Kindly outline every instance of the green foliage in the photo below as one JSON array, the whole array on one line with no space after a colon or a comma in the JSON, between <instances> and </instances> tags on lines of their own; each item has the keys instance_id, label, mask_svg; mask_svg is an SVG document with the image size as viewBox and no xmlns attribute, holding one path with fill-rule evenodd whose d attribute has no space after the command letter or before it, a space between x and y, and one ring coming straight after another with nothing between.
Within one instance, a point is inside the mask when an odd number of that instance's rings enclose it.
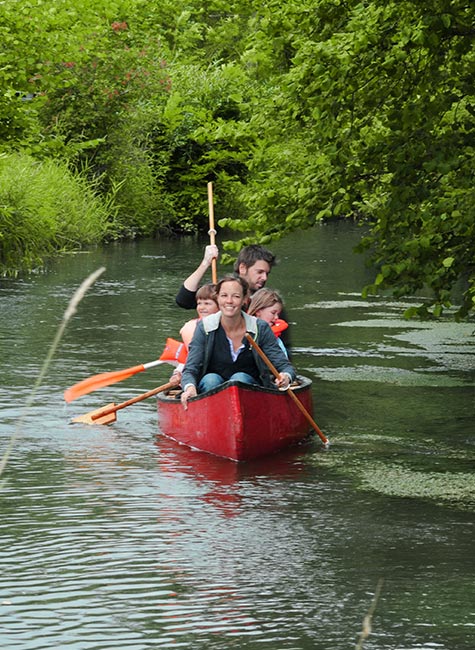
<instances>
[{"instance_id":1,"label":"green foliage","mask_svg":"<svg viewBox=\"0 0 475 650\"><path fill-rule=\"evenodd\" d=\"M112 155L107 164L116 170L117 160L121 160L126 175L134 174L131 163L125 156L124 140L128 142L130 152L135 151L134 167L144 178L149 174L149 187L153 189L153 205L149 208L155 215L155 226L162 229L171 225L176 232L189 232L208 227L207 181L215 181L221 210L238 210L232 188L246 177L247 169L249 130L244 118L245 86L243 72L237 66L221 65L205 70L196 65L181 66L177 64L170 66L173 83L172 88L164 99L142 102L124 126L119 146L109 148Z\"/></svg>"},{"instance_id":2,"label":"green foliage","mask_svg":"<svg viewBox=\"0 0 475 650\"><path fill-rule=\"evenodd\" d=\"M52 161L39 162L24 154L13 154L0 156L0 274L12 274L22 269L31 269L44 265L45 260L54 254L81 249L83 245L96 243L113 234L113 213L101 198L95 195L83 177L71 173L65 165Z\"/></svg>"},{"instance_id":3,"label":"green foliage","mask_svg":"<svg viewBox=\"0 0 475 650\"><path fill-rule=\"evenodd\" d=\"M292 41L293 57L289 71L272 79L273 86L253 124L267 134L254 152L250 178L244 196L253 218L236 222L225 220L221 224L259 236L261 241L281 236L291 229L308 227L321 218L352 216L369 221L372 230L361 246L371 251L373 264L381 270L370 290L393 288L397 297L429 287L433 296L419 313L427 313L432 303L435 316L451 304L451 289L461 277L467 285L458 315L463 316L474 306L474 249L473 156L475 101L473 86L475 8L462 1L363 3L355 0L347 3L314 2L296 11L287 3L278 17L265 25L270 40L276 23L286 22Z\"/></svg>"},{"instance_id":4,"label":"green foliage","mask_svg":"<svg viewBox=\"0 0 475 650\"><path fill-rule=\"evenodd\" d=\"M366 292L392 290L397 297L429 289L432 296L417 313L436 316L451 305L453 286L464 286L459 317L475 308L474 177L475 95L473 91L475 7L463 0L393 0L383 3L372 0L291 0L266 2L210 0L206 5L196 0L79 0L73 6L66 0L5 0L0 7L0 151L22 150L41 160L54 158L87 171L91 184L116 201L115 233L130 237L165 232L188 232L207 229L206 182L214 181L219 224L242 234L241 240L223 243L227 251L249 242L269 243L295 229L306 228L325 218L355 218L369 224L369 231L360 248L369 252L378 275Z\"/></svg>"},{"instance_id":5,"label":"green foliage","mask_svg":"<svg viewBox=\"0 0 475 650\"><path fill-rule=\"evenodd\" d=\"M59 154L81 168L84 164L95 177L100 176L103 192L109 192L114 186L121 232L126 236L147 235L168 229L187 232L204 226L207 212L206 180L217 180L224 189L246 173L240 142L245 136L233 126L240 117L246 79L237 66L216 65L204 69L202 65L169 63L171 49L186 48L190 52L197 32L195 20L207 19L199 2L194 10L180 13L176 5L129 1L118 4L105 0L94 3L85 0L82 9L66 10L66 2L33 3L42 16L35 24L51 29L51 39L40 39L28 75L29 103L44 137L39 151L37 133L30 129L30 138L13 136L12 141L36 156ZM224 206L234 205L236 193L231 189L223 192Z\"/></svg>"},{"instance_id":6,"label":"green foliage","mask_svg":"<svg viewBox=\"0 0 475 650\"><path fill-rule=\"evenodd\" d=\"M171 81L166 70L167 63L158 38L148 39L139 36L125 20L105 21L82 35L87 44L80 52L71 52L72 60L59 63L49 61L43 62L44 76L51 78L57 77L55 88L48 93L48 101L41 113L42 120L53 132L59 124L68 137L103 138L134 109L134 105L144 96L156 95L158 87L164 92L170 89Z\"/></svg>"}]
</instances>

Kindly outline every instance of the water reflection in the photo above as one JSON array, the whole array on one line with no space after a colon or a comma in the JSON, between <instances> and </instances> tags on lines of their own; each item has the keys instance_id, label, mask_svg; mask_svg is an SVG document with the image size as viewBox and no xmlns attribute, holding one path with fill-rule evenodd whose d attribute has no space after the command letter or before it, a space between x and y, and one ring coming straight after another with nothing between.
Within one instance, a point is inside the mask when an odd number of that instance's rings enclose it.
<instances>
[{"instance_id":1,"label":"water reflection","mask_svg":"<svg viewBox=\"0 0 475 650\"><path fill-rule=\"evenodd\" d=\"M168 336L176 336L186 315L172 303L178 282L200 258L203 243L193 239L139 242L97 250L54 263L48 273L25 280L0 280L2 387L0 394L0 442L4 449L19 414L23 416L21 436L14 448L0 496L0 641L7 650L40 650L50 647L78 650L142 650L165 647L306 650L343 650L354 645L379 578L386 579L367 647L382 650L424 648L472 650L474 603L473 538L473 418L474 392L473 337L468 326L447 321L431 324L402 321L400 304L382 297L362 301L358 291L370 278L359 257L351 254L358 235L339 223L292 235L274 247L282 262L272 272L271 285L281 289L294 325L295 364L313 379L316 421L333 443L324 451L318 439L256 463L238 464L180 446L160 435L153 399L122 410L114 426L69 425L70 418L113 401L119 403L165 382L170 370L158 368L64 406L62 390L87 376L157 359ZM88 274L104 264L108 270L80 306L30 410L23 408L70 296Z\"/></svg>"},{"instance_id":2,"label":"water reflection","mask_svg":"<svg viewBox=\"0 0 475 650\"><path fill-rule=\"evenodd\" d=\"M270 457L246 463L239 463L221 458L180 445L160 434L156 441L158 452L157 461L160 471L174 476L178 472L191 479L205 491L199 496L203 502L214 507L224 518L237 517L242 511L242 505L243 496L240 490L240 483L245 480L264 476L271 480L273 476L283 480L297 480L304 467L300 457L313 445L312 441L303 443L290 450L286 450Z\"/></svg>"}]
</instances>

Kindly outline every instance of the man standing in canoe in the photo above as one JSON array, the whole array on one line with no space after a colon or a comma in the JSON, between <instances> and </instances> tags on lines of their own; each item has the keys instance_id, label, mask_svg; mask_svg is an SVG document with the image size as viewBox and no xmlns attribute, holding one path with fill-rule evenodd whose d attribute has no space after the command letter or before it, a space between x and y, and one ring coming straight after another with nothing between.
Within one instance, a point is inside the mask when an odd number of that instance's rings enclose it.
<instances>
[{"instance_id":1,"label":"man standing in canoe","mask_svg":"<svg viewBox=\"0 0 475 650\"><path fill-rule=\"evenodd\" d=\"M266 322L249 315L242 309L248 302L249 284L241 277L227 276L217 283L217 295L219 312L206 317L198 323L190 345L189 352L182 377L183 392L181 396L181 400L186 410L188 398L196 396L200 392L206 392L227 381L236 380L246 383L271 386L271 377L267 367L245 339L245 334L249 332L279 372L279 378L274 381L277 388L286 389L296 377L295 370L282 351L274 334Z\"/></svg>"},{"instance_id":2,"label":"man standing in canoe","mask_svg":"<svg viewBox=\"0 0 475 650\"><path fill-rule=\"evenodd\" d=\"M265 286L272 268L276 263L275 255L267 249L260 245L250 245L242 248L234 265L234 274L246 280L249 286L251 296L256 291ZM208 245L205 249L204 257L193 273L186 278L175 299L179 306L186 309L196 309L196 293L204 275L211 265L213 260L218 258L219 251L216 245Z\"/></svg>"},{"instance_id":3,"label":"man standing in canoe","mask_svg":"<svg viewBox=\"0 0 475 650\"><path fill-rule=\"evenodd\" d=\"M234 276L243 278L249 284L249 299L257 291L265 286L272 269L276 264L276 256L269 250L261 245L253 244L242 248L234 264ZM205 249L204 256L198 267L187 277L177 293L175 300L178 306L187 309L196 309L196 293L203 277L211 265L213 260L218 258L219 251L216 245L208 245ZM288 328L282 335L280 339L290 354L290 333ZM287 321L286 313L282 312L282 318Z\"/></svg>"}]
</instances>

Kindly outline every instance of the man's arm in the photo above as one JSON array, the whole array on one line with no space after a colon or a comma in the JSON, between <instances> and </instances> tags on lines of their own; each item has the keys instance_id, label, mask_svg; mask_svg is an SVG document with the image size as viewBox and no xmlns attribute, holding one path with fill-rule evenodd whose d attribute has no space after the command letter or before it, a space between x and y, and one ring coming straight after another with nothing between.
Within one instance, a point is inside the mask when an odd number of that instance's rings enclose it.
<instances>
[{"instance_id":1,"label":"man's arm","mask_svg":"<svg viewBox=\"0 0 475 650\"><path fill-rule=\"evenodd\" d=\"M217 246L213 245L206 246L203 258L198 267L186 278L175 299L176 303L181 307L188 309L196 308L196 293L200 285L202 279L208 269L212 265L212 260L218 258L219 252Z\"/></svg>"},{"instance_id":2,"label":"man's arm","mask_svg":"<svg viewBox=\"0 0 475 650\"><path fill-rule=\"evenodd\" d=\"M196 300L196 291L190 291L186 289L184 285L182 285L179 290L175 298L175 301L177 305L185 309L195 309L197 305Z\"/></svg>"},{"instance_id":3,"label":"man's arm","mask_svg":"<svg viewBox=\"0 0 475 650\"><path fill-rule=\"evenodd\" d=\"M218 258L219 252L216 245L209 245L206 246L203 258L196 270L189 276L184 281L183 285L188 291L195 292L197 291L204 275L212 263L212 260Z\"/></svg>"}]
</instances>

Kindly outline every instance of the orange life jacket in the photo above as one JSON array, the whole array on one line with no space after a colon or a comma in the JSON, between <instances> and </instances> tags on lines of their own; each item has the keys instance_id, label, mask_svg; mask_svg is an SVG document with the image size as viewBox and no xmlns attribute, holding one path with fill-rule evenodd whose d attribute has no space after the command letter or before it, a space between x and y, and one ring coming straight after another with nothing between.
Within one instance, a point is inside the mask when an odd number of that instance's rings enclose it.
<instances>
[{"instance_id":1,"label":"orange life jacket","mask_svg":"<svg viewBox=\"0 0 475 650\"><path fill-rule=\"evenodd\" d=\"M288 328L289 324L285 321L278 318L275 322L271 327L272 330L276 336L280 336L281 333Z\"/></svg>"}]
</instances>

